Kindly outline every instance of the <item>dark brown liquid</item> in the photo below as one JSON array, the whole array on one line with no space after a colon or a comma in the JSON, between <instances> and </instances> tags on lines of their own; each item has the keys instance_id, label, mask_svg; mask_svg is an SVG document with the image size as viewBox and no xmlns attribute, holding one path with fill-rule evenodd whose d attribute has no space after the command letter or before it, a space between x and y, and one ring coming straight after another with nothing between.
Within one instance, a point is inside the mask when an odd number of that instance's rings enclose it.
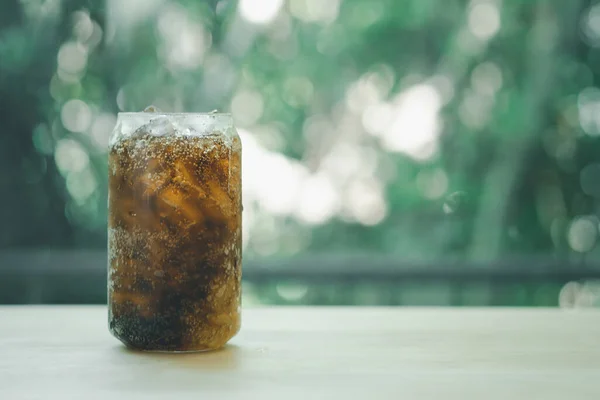
<instances>
[{"instance_id":1,"label":"dark brown liquid","mask_svg":"<svg viewBox=\"0 0 600 400\"><path fill-rule=\"evenodd\" d=\"M144 134L118 142L111 148L109 162L109 324L111 332L128 346L148 350L177 351L207 350L222 347L240 328L241 260L241 151L239 139L230 140L222 135L198 137L158 137Z\"/></svg>"}]
</instances>

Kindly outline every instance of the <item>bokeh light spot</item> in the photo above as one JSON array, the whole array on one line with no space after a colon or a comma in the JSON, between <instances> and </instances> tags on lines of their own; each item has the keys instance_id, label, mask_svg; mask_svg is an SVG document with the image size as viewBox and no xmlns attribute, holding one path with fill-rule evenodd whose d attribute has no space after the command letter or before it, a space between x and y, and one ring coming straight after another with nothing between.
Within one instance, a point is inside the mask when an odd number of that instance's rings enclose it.
<instances>
[{"instance_id":1,"label":"bokeh light spot","mask_svg":"<svg viewBox=\"0 0 600 400\"><path fill-rule=\"evenodd\" d=\"M305 77L289 77L284 83L284 91L283 95L286 102L293 107L301 107L309 104L313 96L314 90L313 85L309 79Z\"/></svg>"},{"instance_id":2,"label":"bokeh light spot","mask_svg":"<svg viewBox=\"0 0 600 400\"><path fill-rule=\"evenodd\" d=\"M293 302L297 302L303 299L307 295L308 291L308 286L304 284L296 283L280 283L276 285L276 291L279 296L283 299L287 301Z\"/></svg>"},{"instance_id":3,"label":"bokeh light spot","mask_svg":"<svg viewBox=\"0 0 600 400\"><path fill-rule=\"evenodd\" d=\"M473 90L467 90L464 96L464 98L459 107L459 118L466 126L472 129L477 130L484 128L489 120L493 105L493 99L488 96L485 96Z\"/></svg>"},{"instance_id":4,"label":"bokeh light spot","mask_svg":"<svg viewBox=\"0 0 600 400\"><path fill-rule=\"evenodd\" d=\"M600 163L595 163L587 166L582 169L580 173L580 181L581 187L584 193L593 197L600 198Z\"/></svg>"},{"instance_id":5,"label":"bokeh light spot","mask_svg":"<svg viewBox=\"0 0 600 400\"><path fill-rule=\"evenodd\" d=\"M453 80L449 77L444 75L434 75L426 82L435 87L439 94L443 105L448 104L454 97L455 93L455 89Z\"/></svg>"},{"instance_id":6,"label":"bokeh light spot","mask_svg":"<svg viewBox=\"0 0 600 400\"><path fill-rule=\"evenodd\" d=\"M468 25L471 32L477 37L484 40L489 39L497 33L500 27L500 14L498 8L494 3L488 2L477 2L470 8L468 16Z\"/></svg>"},{"instance_id":7,"label":"bokeh light spot","mask_svg":"<svg viewBox=\"0 0 600 400\"><path fill-rule=\"evenodd\" d=\"M72 132L83 132L87 130L91 123L92 115L90 108L86 103L78 99L73 99L66 102L63 106L61 112L61 120L65 128Z\"/></svg>"},{"instance_id":8,"label":"bokeh light spot","mask_svg":"<svg viewBox=\"0 0 600 400\"><path fill-rule=\"evenodd\" d=\"M598 232L597 225L590 218L584 217L580 217L573 220L568 228L567 239L570 246L574 251L582 253L588 252L593 249L596 243Z\"/></svg>"},{"instance_id":9,"label":"bokeh light spot","mask_svg":"<svg viewBox=\"0 0 600 400\"><path fill-rule=\"evenodd\" d=\"M210 47L212 43L212 37L210 32L206 30L200 22L192 20L190 16L186 13L185 9L173 6L168 6L164 12L160 14L157 25L162 44L159 48L159 54L170 69L191 69L196 68L202 64L206 52Z\"/></svg>"},{"instance_id":10,"label":"bokeh light spot","mask_svg":"<svg viewBox=\"0 0 600 400\"><path fill-rule=\"evenodd\" d=\"M95 192L98 186L98 183L95 177L88 167L84 169L85 170L68 174L66 181L67 190L73 199L77 204L82 204Z\"/></svg>"},{"instance_id":11,"label":"bokeh light spot","mask_svg":"<svg viewBox=\"0 0 600 400\"><path fill-rule=\"evenodd\" d=\"M88 48L92 49L100 44L102 40L103 36L103 30L97 22L93 21L93 30L91 35L87 40L85 44L89 47Z\"/></svg>"},{"instance_id":12,"label":"bokeh light spot","mask_svg":"<svg viewBox=\"0 0 600 400\"><path fill-rule=\"evenodd\" d=\"M471 75L471 82L475 90L479 93L484 95L493 96L502 86L502 73L499 67L494 62L484 62L475 67Z\"/></svg>"},{"instance_id":13,"label":"bokeh light spot","mask_svg":"<svg viewBox=\"0 0 600 400\"><path fill-rule=\"evenodd\" d=\"M581 285L577 282L567 282L561 289L559 295L559 306L562 308L575 308L578 302L578 298L581 290Z\"/></svg>"},{"instance_id":14,"label":"bokeh light spot","mask_svg":"<svg viewBox=\"0 0 600 400\"><path fill-rule=\"evenodd\" d=\"M252 125L258 121L262 115L264 106L263 98L259 92L243 90L237 93L233 98L231 104L231 111L237 125L244 127Z\"/></svg>"},{"instance_id":15,"label":"bokeh light spot","mask_svg":"<svg viewBox=\"0 0 600 400\"><path fill-rule=\"evenodd\" d=\"M423 170L417 176L416 184L425 198L430 199L437 199L443 196L447 191L449 182L448 178L444 170L440 168L431 171Z\"/></svg>"},{"instance_id":16,"label":"bokeh light spot","mask_svg":"<svg viewBox=\"0 0 600 400\"><path fill-rule=\"evenodd\" d=\"M386 128L392 120L394 113L394 107L388 103L381 103L367 107L362 116L362 122L363 126L368 133L373 135L378 136L384 132Z\"/></svg>"},{"instance_id":17,"label":"bokeh light spot","mask_svg":"<svg viewBox=\"0 0 600 400\"><path fill-rule=\"evenodd\" d=\"M590 45L594 47L600 47L600 5L596 5L591 7L584 17L583 19L582 28L585 37Z\"/></svg>"},{"instance_id":18,"label":"bokeh light spot","mask_svg":"<svg viewBox=\"0 0 600 400\"><path fill-rule=\"evenodd\" d=\"M588 135L593 136L600 135L600 89L593 87L589 87L582 90L578 96L578 102L579 119L581 127Z\"/></svg>"},{"instance_id":19,"label":"bokeh light spot","mask_svg":"<svg viewBox=\"0 0 600 400\"><path fill-rule=\"evenodd\" d=\"M388 211L384 197L382 188L380 183L374 180L360 180L354 182L349 188L346 194L345 200L346 206L355 220L363 225L372 226L376 225L382 222L386 216Z\"/></svg>"},{"instance_id":20,"label":"bokeh light spot","mask_svg":"<svg viewBox=\"0 0 600 400\"><path fill-rule=\"evenodd\" d=\"M339 208L339 195L329 177L322 175L312 176L304 181L301 189L298 208L296 214L300 220L308 224L315 225L325 223L335 215Z\"/></svg>"},{"instance_id":21,"label":"bokeh light spot","mask_svg":"<svg viewBox=\"0 0 600 400\"><path fill-rule=\"evenodd\" d=\"M89 163L89 155L79 142L71 139L62 139L57 142L54 156L57 167L62 175L66 176L71 173L77 173L82 171L88 167Z\"/></svg>"},{"instance_id":22,"label":"bokeh light spot","mask_svg":"<svg viewBox=\"0 0 600 400\"><path fill-rule=\"evenodd\" d=\"M600 304L600 281L596 280L590 280L582 283L572 281L564 285L559 294L559 306L563 308L585 308L598 307Z\"/></svg>"},{"instance_id":23,"label":"bokeh light spot","mask_svg":"<svg viewBox=\"0 0 600 400\"><path fill-rule=\"evenodd\" d=\"M87 42L92 36L94 32L94 25L87 11L77 11L73 13L72 21L73 19L73 35L77 38L78 42L83 43Z\"/></svg>"},{"instance_id":24,"label":"bokeh light spot","mask_svg":"<svg viewBox=\"0 0 600 400\"><path fill-rule=\"evenodd\" d=\"M64 71L70 74L76 74L82 71L86 67L88 54L87 55L87 50L84 46L77 42L68 42L63 44L59 50L57 58L59 68Z\"/></svg>"},{"instance_id":25,"label":"bokeh light spot","mask_svg":"<svg viewBox=\"0 0 600 400\"><path fill-rule=\"evenodd\" d=\"M290 0L290 13L297 18L304 22L318 22L326 24L336 20L339 12L340 0Z\"/></svg>"},{"instance_id":26,"label":"bokeh light spot","mask_svg":"<svg viewBox=\"0 0 600 400\"><path fill-rule=\"evenodd\" d=\"M256 24L267 24L274 20L283 4L283 0L240 0L238 9L241 16L249 22Z\"/></svg>"},{"instance_id":27,"label":"bokeh light spot","mask_svg":"<svg viewBox=\"0 0 600 400\"><path fill-rule=\"evenodd\" d=\"M438 144L437 140L441 129L441 125L438 114L442 104L441 96L433 86L428 84L417 84L400 93L394 100L395 109L393 118L389 126L382 134L382 141L385 148L391 151L403 153L417 160L426 160L430 158L437 152Z\"/></svg>"},{"instance_id":28,"label":"bokeh light spot","mask_svg":"<svg viewBox=\"0 0 600 400\"><path fill-rule=\"evenodd\" d=\"M116 122L116 116L112 114L108 113L102 113L96 117L92 125L91 130L91 136L95 145L100 149L107 150L108 145L111 134L115 126Z\"/></svg>"},{"instance_id":29,"label":"bokeh light spot","mask_svg":"<svg viewBox=\"0 0 600 400\"><path fill-rule=\"evenodd\" d=\"M52 133L46 124L39 124L34 130L32 136L32 140L36 150L42 154L48 155L52 155L54 152L54 141L52 137Z\"/></svg>"}]
</instances>

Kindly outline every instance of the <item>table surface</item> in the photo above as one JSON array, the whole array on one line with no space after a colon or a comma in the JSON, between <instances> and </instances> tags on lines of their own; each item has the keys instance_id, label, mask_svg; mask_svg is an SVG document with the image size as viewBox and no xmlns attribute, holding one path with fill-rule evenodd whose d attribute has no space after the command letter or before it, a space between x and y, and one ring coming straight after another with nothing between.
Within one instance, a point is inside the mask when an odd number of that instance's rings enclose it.
<instances>
[{"instance_id":1,"label":"table surface","mask_svg":"<svg viewBox=\"0 0 600 400\"><path fill-rule=\"evenodd\" d=\"M107 332L106 307L0 306L0 399L195 399L435 399L600 399L600 311L588 310L569 311L554 309L445 309L423 308L262 308L244 310L242 330L226 348L215 352L192 354L162 354L137 352L126 349Z\"/></svg>"}]
</instances>

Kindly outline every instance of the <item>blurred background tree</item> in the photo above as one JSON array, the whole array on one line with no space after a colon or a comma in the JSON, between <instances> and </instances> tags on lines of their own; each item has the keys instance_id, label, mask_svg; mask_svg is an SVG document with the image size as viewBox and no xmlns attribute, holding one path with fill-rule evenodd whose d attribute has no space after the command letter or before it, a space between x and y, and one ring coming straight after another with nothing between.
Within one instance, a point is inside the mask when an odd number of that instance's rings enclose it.
<instances>
[{"instance_id":1,"label":"blurred background tree","mask_svg":"<svg viewBox=\"0 0 600 400\"><path fill-rule=\"evenodd\" d=\"M565 265L598 259L598 199L600 195L600 90L597 86L600 39L600 6L597 1L419 0L105 0L5 0L0 7L0 186L4 195L0 199L0 246L6 248L104 248L106 244L106 146L118 111L139 111L151 103L166 111L232 111L244 144L245 259L287 258L311 254L377 254L401 261L458 262L491 262L532 256L562 260Z\"/></svg>"}]
</instances>

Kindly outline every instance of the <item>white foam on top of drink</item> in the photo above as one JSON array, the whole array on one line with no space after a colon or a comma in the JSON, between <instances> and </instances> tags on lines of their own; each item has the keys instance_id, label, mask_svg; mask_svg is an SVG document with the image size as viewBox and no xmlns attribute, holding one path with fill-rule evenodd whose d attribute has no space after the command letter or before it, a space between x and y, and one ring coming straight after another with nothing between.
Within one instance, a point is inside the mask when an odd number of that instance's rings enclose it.
<instances>
[{"instance_id":1,"label":"white foam on top of drink","mask_svg":"<svg viewBox=\"0 0 600 400\"><path fill-rule=\"evenodd\" d=\"M231 114L209 113L163 113L156 107L150 106L142 113L119 113L115 129L109 143L110 148L122 140L149 135L156 137L198 137L220 135L224 136L226 144L230 145L236 135Z\"/></svg>"}]
</instances>

